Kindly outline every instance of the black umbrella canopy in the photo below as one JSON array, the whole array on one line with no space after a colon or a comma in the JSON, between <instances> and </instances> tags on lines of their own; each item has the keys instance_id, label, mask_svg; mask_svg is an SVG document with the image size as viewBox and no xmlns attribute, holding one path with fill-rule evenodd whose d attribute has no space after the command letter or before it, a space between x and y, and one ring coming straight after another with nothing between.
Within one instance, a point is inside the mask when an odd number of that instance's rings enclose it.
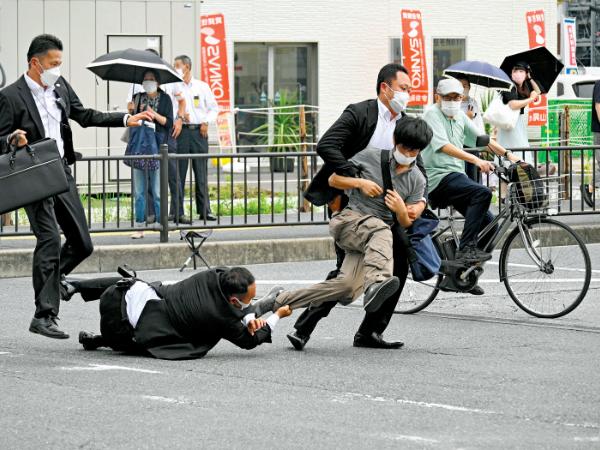
<instances>
[{"instance_id":1,"label":"black umbrella canopy","mask_svg":"<svg viewBox=\"0 0 600 450\"><path fill-rule=\"evenodd\" d=\"M173 67L161 58L150 51L131 49L115 51L101 56L85 67L105 81L117 81L141 84L145 73L150 69L154 70L158 75L160 84L164 84L183 81Z\"/></svg>"},{"instance_id":2,"label":"black umbrella canopy","mask_svg":"<svg viewBox=\"0 0 600 450\"><path fill-rule=\"evenodd\" d=\"M565 65L560 61L545 47L537 47L537 48L511 55L506 57L501 65L501 69L511 78L513 66L526 62L531 68L531 76L538 85L542 93L547 93L550 89Z\"/></svg>"}]
</instances>

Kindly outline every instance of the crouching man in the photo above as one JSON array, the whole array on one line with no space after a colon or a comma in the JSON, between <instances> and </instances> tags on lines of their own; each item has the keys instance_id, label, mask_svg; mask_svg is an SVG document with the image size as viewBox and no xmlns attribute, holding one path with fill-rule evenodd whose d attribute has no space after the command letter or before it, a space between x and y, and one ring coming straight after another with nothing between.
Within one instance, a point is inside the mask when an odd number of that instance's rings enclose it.
<instances>
[{"instance_id":1,"label":"crouching man","mask_svg":"<svg viewBox=\"0 0 600 450\"><path fill-rule=\"evenodd\" d=\"M100 347L109 347L117 351L146 354L161 359L175 360L202 358L223 338L244 349L252 349L265 342L271 343L271 335L279 319L292 314L289 307L281 307L265 320L258 317L271 308L280 288L275 288L256 304L250 305L256 293L255 277L246 269L239 267L228 268L218 268L201 272L175 284L147 283L136 279L108 278L77 281L73 280L65 281L63 286L70 296L77 292L87 301L100 299L100 336L83 331L79 335L79 341L86 350L94 350Z\"/></svg>"}]
</instances>

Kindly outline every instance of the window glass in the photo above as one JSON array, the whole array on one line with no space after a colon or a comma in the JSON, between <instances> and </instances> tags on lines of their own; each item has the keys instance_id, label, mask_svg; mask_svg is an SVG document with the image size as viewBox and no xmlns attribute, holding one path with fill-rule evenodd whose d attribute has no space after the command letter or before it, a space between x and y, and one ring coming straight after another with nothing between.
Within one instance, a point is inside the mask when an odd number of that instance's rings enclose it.
<instances>
[{"instance_id":1,"label":"window glass","mask_svg":"<svg viewBox=\"0 0 600 450\"><path fill-rule=\"evenodd\" d=\"M402 42L400 38L390 38L390 62L400 64L402 64Z\"/></svg>"},{"instance_id":2,"label":"window glass","mask_svg":"<svg viewBox=\"0 0 600 450\"><path fill-rule=\"evenodd\" d=\"M437 86L438 81L443 77L443 70L453 64L465 59L466 40L461 38L444 39L433 39L433 87Z\"/></svg>"}]
</instances>

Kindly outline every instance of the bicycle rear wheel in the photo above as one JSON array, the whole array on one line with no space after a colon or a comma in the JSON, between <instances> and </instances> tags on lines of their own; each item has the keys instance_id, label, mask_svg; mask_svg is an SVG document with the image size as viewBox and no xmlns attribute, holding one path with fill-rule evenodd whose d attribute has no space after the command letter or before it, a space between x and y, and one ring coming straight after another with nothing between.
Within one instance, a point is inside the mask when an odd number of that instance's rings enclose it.
<instances>
[{"instance_id":1,"label":"bicycle rear wheel","mask_svg":"<svg viewBox=\"0 0 600 450\"><path fill-rule=\"evenodd\" d=\"M585 297L589 287L591 276L591 266L589 254L583 241L570 227L556 220L539 216L524 220L525 244L518 227L513 230L504 244L500 258L500 275L512 300L524 311L539 318L556 318L567 314L575 309ZM527 242L529 251L526 247Z\"/></svg>"}]
</instances>

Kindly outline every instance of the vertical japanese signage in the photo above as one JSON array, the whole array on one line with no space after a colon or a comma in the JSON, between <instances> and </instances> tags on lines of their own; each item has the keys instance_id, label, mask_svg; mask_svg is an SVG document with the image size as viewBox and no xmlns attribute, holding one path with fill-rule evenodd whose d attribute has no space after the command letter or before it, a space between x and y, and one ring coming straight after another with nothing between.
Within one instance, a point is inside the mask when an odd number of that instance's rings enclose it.
<instances>
[{"instance_id":1,"label":"vertical japanese signage","mask_svg":"<svg viewBox=\"0 0 600 450\"><path fill-rule=\"evenodd\" d=\"M576 35L575 18L563 18L562 37L562 57L565 68L565 74L577 74L576 49Z\"/></svg>"},{"instance_id":2,"label":"vertical japanese signage","mask_svg":"<svg viewBox=\"0 0 600 450\"><path fill-rule=\"evenodd\" d=\"M227 50L224 19L222 14L201 15L201 79L209 85L219 106L219 113L217 117L217 126L219 142L221 149L232 149L231 122L231 102Z\"/></svg>"},{"instance_id":3,"label":"vertical japanese signage","mask_svg":"<svg viewBox=\"0 0 600 450\"><path fill-rule=\"evenodd\" d=\"M530 49L546 45L544 10L536 10L526 12L526 18ZM528 123L532 126L541 126L547 123L548 104L546 95L540 95L536 101L530 105L528 115ZM532 75L535 79L535 74Z\"/></svg>"},{"instance_id":4,"label":"vertical japanese signage","mask_svg":"<svg viewBox=\"0 0 600 450\"><path fill-rule=\"evenodd\" d=\"M429 102L429 92L423 29L422 28L422 16L420 10L401 10L402 32L402 51L403 65L407 68L412 84L412 91L410 97L409 105L427 105Z\"/></svg>"}]
</instances>

